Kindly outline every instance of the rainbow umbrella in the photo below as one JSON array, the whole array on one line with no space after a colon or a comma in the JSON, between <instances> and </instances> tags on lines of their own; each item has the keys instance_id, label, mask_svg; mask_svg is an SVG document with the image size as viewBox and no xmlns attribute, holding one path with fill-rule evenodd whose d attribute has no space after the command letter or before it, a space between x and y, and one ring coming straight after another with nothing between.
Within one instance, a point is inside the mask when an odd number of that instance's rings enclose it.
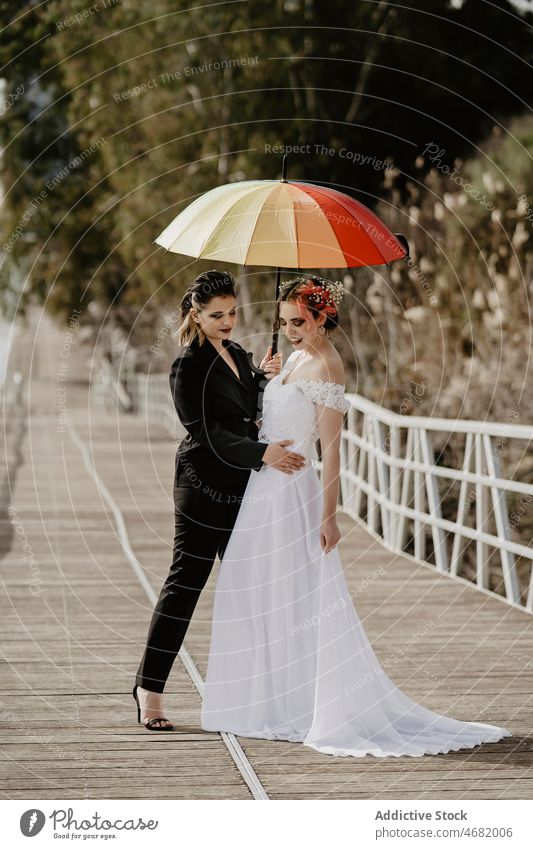
<instances>
[{"instance_id":1,"label":"rainbow umbrella","mask_svg":"<svg viewBox=\"0 0 533 849\"><path fill-rule=\"evenodd\" d=\"M286 156L281 180L254 180L234 182L214 188L193 201L164 229L154 242L169 251L197 258L234 263L244 266L277 266L276 301L279 294L282 269L350 268L385 264L408 257L407 241L402 235L392 233L372 211L352 197L333 189L306 182L286 180ZM273 328L272 353L276 353L278 328L276 321Z\"/></svg>"}]
</instances>

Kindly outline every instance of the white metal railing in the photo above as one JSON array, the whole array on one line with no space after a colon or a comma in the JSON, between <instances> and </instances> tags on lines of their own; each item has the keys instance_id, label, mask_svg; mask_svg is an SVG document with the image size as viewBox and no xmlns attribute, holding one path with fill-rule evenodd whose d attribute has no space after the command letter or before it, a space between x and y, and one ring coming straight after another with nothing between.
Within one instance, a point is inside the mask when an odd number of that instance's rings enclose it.
<instances>
[{"instance_id":1,"label":"white metal railing","mask_svg":"<svg viewBox=\"0 0 533 849\"><path fill-rule=\"evenodd\" d=\"M168 374L147 375L142 373L137 373L137 403L139 413L145 416L147 421L165 426L175 440L185 435L185 431L177 415L172 399Z\"/></svg>"},{"instance_id":2,"label":"white metal railing","mask_svg":"<svg viewBox=\"0 0 533 849\"><path fill-rule=\"evenodd\" d=\"M465 548L469 540L475 541L476 586L488 591L492 555L497 554L501 568L505 595L493 594L533 614L533 548L512 540L507 501L507 493L520 493L522 504L533 503L533 485L502 477L500 458L503 449L520 441L528 443L521 451L533 448L533 427L505 424L398 415L358 395L347 394L351 404L341 442L341 486L342 508L353 517L363 518L371 531L379 535L390 550L404 553L410 520L415 560L431 562L426 552L429 535L432 539L434 564L439 571L455 577L461 573ZM433 436L440 433L445 446L449 444L451 434L464 434L465 439L460 469L434 463ZM529 567L530 575L526 602L522 602L516 566L516 557L522 557ZM454 482L460 483L454 518L443 518L442 507L445 500L449 508L456 500L447 498L449 487ZM472 524L467 523L472 506L474 515ZM362 505L366 497L366 511Z\"/></svg>"},{"instance_id":3,"label":"white metal railing","mask_svg":"<svg viewBox=\"0 0 533 849\"><path fill-rule=\"evenodd\" d=\"M133 404L132 399L116 376L113 368L110 362L104 359L99 362L99 366L95 376L91 383L91 390L92 402L103 406L107 412L112 412L118 409L122 411L129 412L133 411Z\"/></svg>"},{"instance_id":4,"label":"white metal railing","mask_svg":"<svg viewBox=\"0 0 533 849\"><path fill-rule=\"evenodd\" d=\"M354 518L363 521L374 535L380 536L388 550L404 554L411 538L414 559L434 565L438 571L453 577L461 577L466 544L475 540L475 586L490 593L489 579L495 554L499 562L505 595L493 592L494 596L533 614L533 548L512 539L507 500L507 493L520 494L523 503L533 503L533 485L502 477L500 458L503 449L521 441L527 443L523 450L533 448L533 427L509 424L398 415L356 394L346 394L352 406L347 414L341 440L341 508ZM146 375L136 374L136 410L149 421L164 426L176 440L186 433L174 409L167 374ZM449 446L451 434L465 434L460 468L435 463L433 439L439 433L441 445ZM523 557L530 571L526 601L522 600L515 559ZM454 518L443 518L443 503L454 508ZM458 499L449 497L449 488L454 482L459 484ZM473 522L468 524L472 506ZM428 552L429 539L433 550Z\"/></svg>"}]
</instances>

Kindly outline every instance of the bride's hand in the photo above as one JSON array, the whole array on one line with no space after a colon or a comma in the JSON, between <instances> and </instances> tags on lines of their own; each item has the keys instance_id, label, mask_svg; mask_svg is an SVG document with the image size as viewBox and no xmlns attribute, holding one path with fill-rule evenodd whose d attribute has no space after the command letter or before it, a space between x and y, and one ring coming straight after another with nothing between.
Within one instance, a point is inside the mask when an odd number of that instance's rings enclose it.
<instances>
[{"instance_id":1,"label":"bride's hand","mask_svg":"<svg viewBox=\"0 0 533 849\"><path fill-rule=\"evenodd\" d=\"M259 367L264 370L267 378L270 379L280 373L282 366L282 356L280 352L272 357L271 352L271 347L270 345Z\"/></svg>"},{"instance_id":2,"label":"bride's hand","mask_svg":"<svg viewBox=\"0 0 533 849\"><path fill-rule=\"evenodd\" d=\"M322 521L320 528L320 543L325 555L335 548L341 537L340 531L334 516L330 518Z\"/></svg>"}]
</instances>

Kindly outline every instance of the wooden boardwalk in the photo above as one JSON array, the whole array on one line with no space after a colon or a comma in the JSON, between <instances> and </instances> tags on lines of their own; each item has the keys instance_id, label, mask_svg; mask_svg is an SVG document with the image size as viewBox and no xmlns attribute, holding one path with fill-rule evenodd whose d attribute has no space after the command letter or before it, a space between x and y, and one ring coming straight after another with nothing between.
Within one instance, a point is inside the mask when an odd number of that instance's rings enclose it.
<instances>
[{"instance_id":1,"label":"wooden boardwalk","mask_svg":"<svg viewBox=\"0 0 533 849\"><path fill-rule=\"evenodd\" d=\"M385 550L363 527L342 516L342 554L347 580L366 631L382 664L400 688L429 708L458 718L504 725L515 735L503 741L445 755L416 758L332 758L298 744L238 738L260 792L245 778L224 736L205 732L199 727L200 696L181 657L176 660L166 691L166 712L179 729L174 734L151 734L138 725L131 690L152 609L149 593L156 596L170 564L173 529L172 488L174 446L164 428L150 427L132 417L113 418L89 406L90 353L72 345L59 379L66 334L43 319L36 333L20 337L14 355L26 381L22 400L4 421L0 481L1 656L2 684L0 693L1 799L153 798L158 799L304 799L357 798L424 799L531 799L533 795L533 618L466 585ZM184 643L201 677L205 673L217 564L203 593ZM66 407L70 428L58 431L58 398ZM124 548L124 533L132 546L129 555Z\"/></svg>"}]
</instances>

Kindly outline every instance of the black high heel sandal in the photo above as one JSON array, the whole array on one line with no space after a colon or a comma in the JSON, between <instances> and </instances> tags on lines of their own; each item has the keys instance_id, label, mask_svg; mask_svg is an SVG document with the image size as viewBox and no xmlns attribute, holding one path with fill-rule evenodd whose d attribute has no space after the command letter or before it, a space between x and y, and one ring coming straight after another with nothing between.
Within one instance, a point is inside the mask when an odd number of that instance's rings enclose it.
<instances>
[{"instance_id":1,"label":"black high heel sandal","mask_svg":"<svg viewBox=\"0 0 533 849\"><path fill-rule=\"evenodd\" d=\"M167 717L158 717L150 719L143 723L141 721L141 709L137 693L137 689L139 685L136 684L133 689L133 696L137 705L137 715L139 724L143 724L146 729L153 731L173 731L174 727L172 724L164 726L160 725L159 726L152 724L159 722L168 722Z\"/></svg>"}]
</instances>

